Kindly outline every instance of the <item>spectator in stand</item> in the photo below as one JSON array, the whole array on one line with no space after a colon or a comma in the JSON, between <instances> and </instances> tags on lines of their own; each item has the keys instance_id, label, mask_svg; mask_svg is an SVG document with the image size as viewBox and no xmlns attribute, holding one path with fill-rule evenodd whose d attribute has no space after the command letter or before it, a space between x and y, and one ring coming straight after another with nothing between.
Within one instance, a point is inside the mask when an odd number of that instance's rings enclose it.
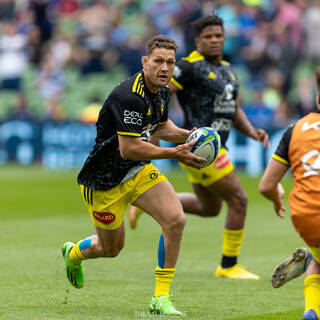
<instances>
[{"instance_id":1,"label":"spectator in stand","mask_svg":"<svg viewBox=\"0 0 320 320\"><path fill-rule=\"evenodd\" d=\"M53 37L48 44L48 49L50 57L51 60L56 69L60 69L64 68L67 64L71 62L73 53L72 42L70 38L65 34L64 33L57 30Z\"/></svg>"},{"instance_id":2,"label":"spectator in stand","mask_svg":"<svg viewBox=\"0 0 320 320\"><path fill-rule=\"evenodd\" d=\"M248 118L253 125L254 127L258 127L264 129L269 129L271 123L271 126L274 122L275 116L275 110L269 107L263 100L263 92L260 88L260 90L254 90L254 101L250 104L246 106L244 106L244 110Z\"/></svg>"},{"instance_id":3,"label":"spectator in stand","mask_svg":"<svg viewBox=\"0 0 320 320\"><path fill-rule=\"evenodd\" d=\"M78 1L76 0L60 0L60 1L58 5L58 12L63 15L68 15L76 13L79 9L80 6Z\"/></svg>"},{"instance_id":4,"label":"spectator in stand","mask_svg":"<svg viewBox=\"0 0 320 320\"><path fill-rule=\"evenodd\" d=\"M314 96L314 88L312 80L309 76L302 75L304 76L299 77L297 85L298 91L298 100L296 106L299 116L302 117L308 114L316 109L316 106Z\"/></svg>"},{"instance_id":5,"label":"spectator in stand","mask_svg":"<svg viewBox=\"0 0 320 320\"><path fill-rule=\"evenodd\" d=\"M82 111L80 117L82 123L90 124L94 124L97 122L102 105L102 103L100 99L97 95L93 95L95 96L92 96L89 103Z\"/></svg>"},{"instance_id":6,"label":"spectator in stand","mask_svg":"<svg viewBox=\"0 0 320 320\"><path fill-rule=\"evenodd\" d=\"M287 97L290 90L294 67L296 65L298 57L298 53L291 39L290 34L290 26L278 21L277 21L272 24L271 29L269 42L268 47L268 58L270 62L270 66L278 70L281 74L283 79L283 83L281 91L284 97Z\"/></svg>"},{"instance_id":7,"label":"spectator in stand","mask_svg":"<svg viewBox=\"0 0 320 320\"><path fill-rule=\"evenodd\" d=\"M304 13L303 22L304 29L305 33L305 38L304 51L306 58L315 61L320 61L320 45L318 32L315 32L315 30L320 30L320 0L314 0L306 9Z\"/></svg>"},{"instance_id":8,"label":"spectator in stand","mask_svg":"<svg viewBox=\"0 0 320 320\"><path fill-rule=\"evenodd\" d=\"M86 76L87 74L94 73L100 73L106 71L104 63L103 57L107 49L107 40L104 34L98 30L96 30L89 33L82 35L80 42L80 46L78 50L77 58L80 69L81 76Z\"/></svg>"},{"instance_id":9,"label":"spectator in stand","mask_svg":"<svg viewBox=\"0 0 320 320\"><path fill-rule=\"evenodd\" d=\"M22 92L20 92L17 97L16 104L10 111L8 115L7 120L14 120L29 121L33 119L35 119L34 118L32 114L29 110L29 106L28 105L25 94Z\"/></svg>"},{"instance_id":10,"label":"spectator in stand","mask_svg":"<svg viewBox=\"0 0 320 320\"><path fill-rule=\"evenodd\" d=\"M300 9L294 0L278 0L278 13L274 21L284 24L288 28L289 32L289 38L293 44L294 48L298 53L302 48L302 13Z\"/></svg>"},{"instance_id":11,"label":"spectator in stand","mask_svg":"<svg viewBox=\"0 0 320 320\"><path fill-rule=\"evenodd\" d=\"M253 30L251 34L248 38L249 42L247 46L243 47L241 51L241 54L246 66L250 73L252 83L262 85L264 81L264 72L268 64L268 57L267 52L269 41L269 24L264 21L259 21L257 28Z\"/></svg>"},{"instance_id":12,"label":"spectator in stand","mask_svg":"<svg viewBox=\"0 0 320 320\"><path fill-rule=\"evenodd\" d=\"M219 0L220 6L216 11L218 16L224 21L225 29L226 40L224 52L224 59L229 62L233 62L235 58L237 58L239 47L239 35L240 31L239 24L239 19L237 11L238 10L237 5L233 0Z\"/></svg>"},{"instance_id":13,"label":"spectator in stand","mask_svg":"<svg viewBox=\"0 0 320 320\"><path fill-rule=\"evenodd\" d=\"M39 90L44 102L45 108L45 119L62 120L65 116L65 112L60 104L60 99L62 95L65 91L66 85L66 80L65 75L62 69L56 68L53 62L52 55L51 57L48 53L43 59L38 72L35 79L35 87Z\"/></svg>"},{"instance_id":14,"label":"spectator in stand","mask_svg":"<svg viewBox=\"0 0 320 320\"><path fill-rule=\"evenodd\" d=\"M4 0L0 1L0 21L10 21L13 19L14 15L15 4L15 0Z\"/></svg>"},{"instance_id":15,"label":"spectator in stand","mask_svg":"<svg viewBox=\"0 0 320 320\"><path fill-rule=\"evenodd\" d=\"M43 46L47 41L51 39L55 25L56 21L56 10L54 10L54 7L50 0L30 0L30 9L33 13L35 26L38 28L39 34L40 50L38 60L33 61L38 64L41 60L43 52L42 51Z\"/></svg>"},{"instance_id":16,"label":"spectator in stand","mask_svg":"<svg viewBox=\"0 0 320 320\"><path fill-rule=\"evenodd\" d=\"M0 76L1 82L0 89L19 91L22 85L22 80L23 74L27 66L28 61L27 50L27 46L28 40L27 36L23 34L19 34L17 31L17 26L15 22L11 21L2 24L0 36Z\"/></svg>"}]
</instances>

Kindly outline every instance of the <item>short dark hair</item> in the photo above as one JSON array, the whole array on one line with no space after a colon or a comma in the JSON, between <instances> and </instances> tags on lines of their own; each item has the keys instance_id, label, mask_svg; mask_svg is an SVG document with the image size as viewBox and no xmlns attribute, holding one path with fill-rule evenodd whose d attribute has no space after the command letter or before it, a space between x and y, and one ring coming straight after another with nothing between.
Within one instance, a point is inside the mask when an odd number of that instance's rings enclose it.
<instances>
[{"instance_id":1,"label":"short dark hair","mask_svg":"<svg viewBox=\"0 0 320 320\"><path fill-rule=\"evenodd\" d=\"M215 15L210 15L203 17L199 18L191 23L192 28L193 28L196 34L196 36L199 36L203 29L208 26L219 26L224 30L223 24L223 20L217 16Z\"/></svg>"},{"instance_id":2,"label":"short dark hair","mask_svg":"<svg viewBox=\"0 0 320 320\"><path fill-rule=\"evenodd\" d=\"M320 66L318 66L317 68L316 66L315 73L316 83L317 87L317 91L320 92Z\"/></svg>"},{"instance_id":3,"label":"short dark hair","mask_svg":"<svg viewBox=\"0 0 320 320\"><path fill-rule=\"evenodd\" d=\"M178 46L174 40L165 35L160 34L153 37L147 42L146 47L146 54L147 56L151 54L155 48L163 48L171 50L174 50L176 54L176 52L178 48Z\"/></svg>"}]
</instances>

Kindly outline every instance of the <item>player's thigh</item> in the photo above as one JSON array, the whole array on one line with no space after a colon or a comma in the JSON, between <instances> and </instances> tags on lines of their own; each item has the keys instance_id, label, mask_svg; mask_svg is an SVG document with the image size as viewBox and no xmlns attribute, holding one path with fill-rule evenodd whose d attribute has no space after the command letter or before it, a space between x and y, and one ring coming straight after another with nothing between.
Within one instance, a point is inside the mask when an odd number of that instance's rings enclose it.
<instances>
[{"instance_id":1,"label":"player's thigh","mask_svg":"<svg viewBox=\"0 0 320 320\"><path fill-rule=\"evenodd\" d=\"M185 217L181 204L175 191L170 183L166 180L155 185L146 191L135 200L133 204L139 207L153 217L162 227L174 221L178 220L182 223L184 223Z\"/></svg>"},{"instance_id":2,"label":"player's thigh","mask_svg":"<svg viewBox=\"0 0 320 320\"><path fill-rule=\"evenodd\" d=\"M192 184L193 189L195 194L200 202L203 210L209 214L207 215L213 216L218 215L220 211L222 204L222 199L220 198L207 187L205 187L200 184Z\"/></svg>"},{"instance_id":3,"label":"player's thigh","mask_svg":"<svg viewBox=\"0 0 320 320\"><path fill-rule=\"evenodd\" d=\"M87 188L82 185L80 187L83 199L88 210L93 224L96 227L106 230L115 230L119 228L122 224L124 218L124 214L128 201L130 194L132 188L129 181L112 188L112 189L105 191L100 191L94 190Z\"/></svg>"},{"instance_id":4,"label":"player's thigh","mask_svg":"<svg viewBox=\"0 0 320 320\"><path fill-rule=\"evenodd\" d=\"M246 194L236 173L234 169L232 171L222 178L209 186L208 185L208 189L212 192L218 197L226 201L230 201L233 200L238 201L242 201L246 202L247 198Z\"/></svg>"}]
</instances>

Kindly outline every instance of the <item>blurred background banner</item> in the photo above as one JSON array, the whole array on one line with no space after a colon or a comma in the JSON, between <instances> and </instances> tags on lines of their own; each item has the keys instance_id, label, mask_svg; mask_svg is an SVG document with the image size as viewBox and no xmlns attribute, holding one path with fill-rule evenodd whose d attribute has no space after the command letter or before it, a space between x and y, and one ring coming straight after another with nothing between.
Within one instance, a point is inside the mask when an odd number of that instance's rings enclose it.
<instances>
[{"instance_id":1,"label":"blurred background banner","mask_svg":"<svg viewBox=\"0 0 320 320\"><path fill-rule=\"evenodd\" d=\"M49 122L43 123L16 120L0 123L0 166L11 161L21 165L28 165L36 163L43 165L44 168L57 170L74 169L79 169L86 159L93 145L96 134L96 130L94 124L85 124L78 122ZM249 174L253 176L261 174L266 164L272 155L284 130L279 130L269 130L270 138L270 148L266 151L260 143L245 137L232 130L227 144L230 158L238 168L242 168ZM157 167L164 172L177 168L177 162L173 160L160 160L155 162ZM161 142L163 146L167 146L171 144L165 142Z\"/></svg>"},{"instance_id":2,"label":"blurred background banner","mask_svg":"<svg viewBox=\"0 0 320 320\"><path fill-rule=\"evenodd\" d=\"M13 160L26 164L38 161L51 168L72 168L83 162L84 153L88 152L90 146L89 139L83 139L84 145L67 146L64 141L58 141L68 152L59 153L50 135L54 130L63 131L66 136L76 127L86 137L95 131L84 124L93 124L104 101L115 85L141 69L141 56L145 53L145 42L156 34L165 34L173 38L179 44L178 59L189 54L195 47L190 22L204 15L215 14L223 18L226 36L224 59L231 62L240 82L240 103L253 125L267 130L272 133L285 128L302 116L315 109L315 89L313 75L314 66L320 64L320 42L318 36L320 29L320 0L139 0L0 0L0 82L1 164ZM170 108L170 118L179 126L183 125L183 115L177 101L173 97ZM240 163L240 155L230 147L238 138L232 138L229 144L231 157ZM11 129L15 123L20 129ZM21 136L24 143L17 144ZM13 132L20 137L12 138ZM82 150L75 153L72 148Z\"/></svg>"}]
</instances>

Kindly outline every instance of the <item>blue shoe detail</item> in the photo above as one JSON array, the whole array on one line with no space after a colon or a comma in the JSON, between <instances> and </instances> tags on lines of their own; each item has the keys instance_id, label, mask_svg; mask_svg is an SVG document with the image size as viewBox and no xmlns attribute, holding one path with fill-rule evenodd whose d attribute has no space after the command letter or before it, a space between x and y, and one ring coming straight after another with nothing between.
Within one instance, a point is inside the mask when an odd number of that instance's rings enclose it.
<instances>
[{"instance_id":1,"label":"blue shoe detail","mask_svg":"<svg viewBox=\"0 0 320 320\"><path fill-rule=\"evenodd\" d=\"M308 309L304 314L301 320L319 320L319 319L316 313L313 309Z\"/></svg>"},{"instance_id":2,"label":"blue shoe detail","mask_svg":"<svg viewBox=\"0 0 320 320\"><path fill-rule=\"evenodd\" d=\"M305 259L304 267L304 271L306 271L307 267L308 267L310 262L311 262L312 259L313 261L313 257L311 253L308 249L309 248L305 248L307 251L307 257Z\"/></svg>"}]
</instances>

